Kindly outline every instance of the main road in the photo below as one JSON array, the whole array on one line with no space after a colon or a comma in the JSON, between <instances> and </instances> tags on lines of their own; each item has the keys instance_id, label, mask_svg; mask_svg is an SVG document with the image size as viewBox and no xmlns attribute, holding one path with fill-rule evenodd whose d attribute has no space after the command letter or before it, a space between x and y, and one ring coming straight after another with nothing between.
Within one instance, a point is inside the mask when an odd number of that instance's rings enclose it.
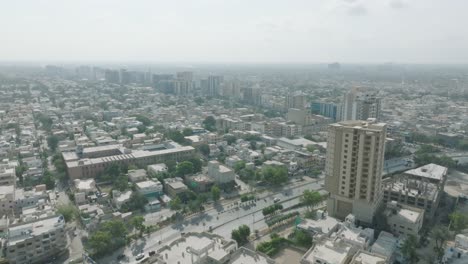
<instances>
[{"instance_id":1,"label":"main road","mask_svg":"<svg viewBox=\"0 0 468 264\"><path fill-rule=\"evenodd\" d=\"M284 208L288 208L299 203L302 194L304 190L322 190L323 180L313 180L304 182L272 192L266 192L257 195L257 201L241 203L237 200L227 204L220 205L173 224L153 233L149 237L145 237L134 242L129 246L124 248L110 256L100 260L99 263L137 263L134 257L140 253L148 254L148 252L157 250L161 246L170 242L180 237L182 233L192 232L211 231L224 237L230 237L231 231L239 226L244 224L249 226L251 230L259 230L267 227L262 213L262 209L273 204L275 197L279 199ZM127 257L119 262L115 258L120 254L125 254Z\"/></svg>"}]
</instances>

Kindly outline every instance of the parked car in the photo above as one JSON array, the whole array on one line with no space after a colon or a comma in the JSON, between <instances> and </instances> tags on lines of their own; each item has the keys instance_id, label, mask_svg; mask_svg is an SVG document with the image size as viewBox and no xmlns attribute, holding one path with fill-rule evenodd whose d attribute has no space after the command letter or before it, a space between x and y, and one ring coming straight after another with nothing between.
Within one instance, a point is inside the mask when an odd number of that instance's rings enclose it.
<instances>
[{"instance_id":1,"label":"parked car","mask_svg":"<svg viewBox=\"0 0 468 264\"><path fill-rule=\"evenodd\" d=\"M137 255L135 259L138 261L139 260L143 259L145 256L143 253L141 253Z\"/></svg>"}]
</instances>

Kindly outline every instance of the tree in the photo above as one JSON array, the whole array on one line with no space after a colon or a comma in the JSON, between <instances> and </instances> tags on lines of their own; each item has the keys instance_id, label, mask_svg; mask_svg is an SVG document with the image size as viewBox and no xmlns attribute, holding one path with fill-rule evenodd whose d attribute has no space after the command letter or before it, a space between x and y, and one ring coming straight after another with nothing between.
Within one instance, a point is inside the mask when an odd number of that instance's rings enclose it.
<instances>
[{"instance_id":1,"label":"tree","mask_svg":"<svg viewBox=\"0 0 468 264\"><path fill-rule=\"evenodd\" d=\"M416 263L418 260L418 256L416 252L417 239L414 235L410 234L406 239L403 244L402 247L402 251L403 255L409 263Z\"/></svg>"},{"instance_id":2,"label":"tree","mask_svg":"<svg viewBox=\"0 0 468 264\"><path fill-rule=\"evenodd\" d=\"M166 137L167 137L172 140L180 144L184 144L185 143L185 139L183 134L180 131L176 130L171 130L166 133Z\"/></svg>"},{"instance_id":3,"label":"tree","mask_svg":"<svg viewBox=\"0 0 468 264\"><path fill-rule=\"evenodd\" d=\"M57 136L53 135L47 137L47 141L48 145L51 150L51 151L55 152L56 148L58 147L59 139Z\"/></svg>"},{"instance_id":4,"label":"tree","mask_svg":"<svg viewBox=\"0 0 468 264\"><path fill-rule=\"evenodd\" d=\"M308 190L304 190L301 200L308 208L310 210L312 209L322 201L322 197L319 192L315 191Z\"/></svg>"},{"instance_id":5,"label":"tree","mask_svg":"<svg viewBox=\"0 0 468 264\"><path fill-rule=\"evenodd\" d=\"M210 152L210 149L208 144L201 144L198 148L198 149L203 155L208 156L209 156Z\"/></svg>"},{"instance_id":6,"label":"tree","mask_svg":"<svg viewBox=\"0 0 468 264\"><path fill-rule=\"evenodd\" d=\"M307 151L312 152L314 152L316 148L312 145L307 145L306 147Z\"/></svg>"},{"instance_id":7,"label":"tree","mask_svg":"<svg viewBox=\"0 0 468 264\"><path fill-rule=\"evenodd\" d=\"M451 226L450 224L451 229L455 231L456 233L460 233L463 230L467 228L468 228L468 216L467 214L463 214L459 212L455 212L451 214L450 213L449 217L451 221Z\"/></svg>"},{"instance_id":8,"label":"tree","mask_svg":"<svg viewBox=\"0 0 468 264\"><path fill-rule=\"evenodd\" d=\"M201 160L200 159L200 158L196 157L196 156L191 158L187 161L190 161L193 165L193 172L196 173L201 171L202 169L202 165L203 165Z\"/></svg>"},{"instance_id":9,"label":"tree","mask_svg":"<svg viewBox=\"0 0 468 264\"><path fill-rule=\"evenodd\" d=\"M241 172L240 171L246 167L246 162L244 161L237 161L234 165L234 171L237 173Z\"/></svg>"},{"instance_id":10,"label":"tree","mask_svg":"<svg viewBox=\"0 0 468 264\"><path fill-rule=\"evenodd\" d=\"M140 236L142 235L145 229L145 225L144 224L145 220L143 216L134 216L130 221L130 225L134 227L134 228L140 232Z\"/></svg>"},{"instance_id":11,"label":"tree","mask_svg":"<svg viewBox=\"0 0 468 264\"><path fill-rule=\"evenodd\" d=\"M182 205L180 198L178 196L176 197L169 202L170 209L172 210L176 210L176 211L181 209Z\"/></svg>"},{"instance_id":12,"label":"tree","mask_svg":"<svg viewBox=\"0 0 468 264\"><path fill-rule=\"evenodd\" d=\"M49 190L53 189L55 186L55 181L53 175L49 172L51 171L45 170L44 174L42 178L42 183L46 185L46 189Z\"/></svg>"},{"instance_id":13,"label":"tree","mask_svg":"<svg viewBox=\"0 0 468 264\"><path fill-rule=\"evenodd\" d=\"M128 176L124 174L120 174L115 180L113 183L113 187L118 190L122 192L128 189L129 185L128 180Z\"/></svg>"},{"instance_id":14,"label":"tree","mask_svg":"<svg viewBox=\"0 0 468 264\"><path fill-rule=\"evenodd\" d=\"M449 231L447 227L443 226L435 226L431 231L430 235L435 242L436 243L434 249L439 259L441 258L444 252L444 249L445 243L449 237Z\"/></svg>"},{"instance_id":15,"label":"tree","mask_svg":"<svg viewBox=\"0 0 468 264\"><path fill-rule=\"evenodd\" d=\"M298 229L297 228L294 232L294 242L299 246L305 247L306 248L310 248L312 245L312 236L305 232L305 231Z\"/></svg>"},{"instance_id":16,"label":"tree","mask_svg":"<svg viewBox=\"0 0 468 264\"><path fill-rule=\"evenodd\" d=\"M287 181L288 179L288 174L287 169L283 166L264 166L262 170L263 177L265 181L273 185L279 185Z\"/></svg>"},{"instance_id":17,"label":"tree","mask_svg":"<svg viewBox=\"0 0 468 264\"><path fill-rule=\"evenodd\" d=\"M194 172L194 167L192 162L188 161L184 161L180 163L177 166L176 170L176 174L179 176L184 176L190 174Z\"/></svg>"},{"instance_id":18,"label":"tree","mask_svg":"<svg viewBox=\"0 0 468 264\"><path fill-rule=\"evenodd\" d=\"M93 251L95 256L100 256L104 255L110 251L109 246L112 242L112 238L110 233L108 232L102 231L93 232L89 240L89 245L90 247Z\"/></svg>"},{"instance_id":19,"label":"tree","mask_svg":"<svg viewBox=\"0 0 468 264\"><path fill-rule=\"evenodd\" d=\"M228 145L231 145L236 142L237 138L235 136L231 135L227 135L223 138L227 141Z\"/></svg>"},{"instance_id":20,"label":"tree","mask_svg":"<svg viewBox=\"0 0 468 264\"><path fill-rule=\"evenodd\" d=\"M215 185L211 189L212 198L215 202L219 200L220 198L220 194L221 192L219 187Z\"/></svg>"},{"instance_id":21,"label":"tree","mask_svg":"<svg viewBox=\"0 0 468 264\"><path fill-rule=\"evenodd\" d=\"M248 238L250 235L250 228L246 225L242 225L237 229L232 230L231 234L231 238L235 240L238 244L240 247L248 242Z\"/></svg>"},{"instance_id":22,"label":"tree","mask_svg":"<svg viewBox=\"0 0 468 264\"><path fill-rule=\"evenodd\" d=\"M136 120L140 122L145 126L150 126L151 124L151 120L147 117L142 115L138 115L137 117L136 115Z\"/></svg>"},{"instance_id":23,"label":"tree","mask_svg":"<svg viewBox=\"0 0 468 264\"><path fill-rule=\"evenodd\" d=\"M69 222L74 219L77 213L77 212L74 206L70 205L60 205L57 210L59 214L63 215L66 222Z\"/></svg>"},{"instance_id":24,"label":"tree","mask_svg":"<svg viewBox=\"0 0 468 264\"><path fill-rule=\"evenodd\" d=\"M138 192L133 192L131 195L129 200L127 204L128 204L128 208L132 209L143 210L145 205L149 202L148 201L147 198Z\"/></svg>"},{"instance_id":25,"label":"tree","mask_svg":"<svg viewBox=\"0 0 468 264\"><path fill-rule=\"evenodd\" d=\"M203 125L206 130L211 131L211 132L216 131L216 121L214 117L213 116L209 116L205 118L203 122Z\"/></svg>"},{"instance_id":26,"label":"tree","mask_svg":"<svg viewBox=\"0 0 468 264\"><path fill-rule=\"evenodd\" d=\"M193 135L193 130L190 128L184 128L183 131L183 135L185 136L189 136Z\"/></svg>"}]
</instances>

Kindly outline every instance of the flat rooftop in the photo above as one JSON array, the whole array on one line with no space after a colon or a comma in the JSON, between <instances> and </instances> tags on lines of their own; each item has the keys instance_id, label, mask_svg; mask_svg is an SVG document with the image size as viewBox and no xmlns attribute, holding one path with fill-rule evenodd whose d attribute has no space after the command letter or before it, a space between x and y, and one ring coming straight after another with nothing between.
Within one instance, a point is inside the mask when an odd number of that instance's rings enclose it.
<instances>
[{"instance_id":1,"label":"flat rooftop","mask_svg":"<svg viewBox=\"0 0 468 264\"><path fill-rule=\"evenodd\" d=\"M252 263L259 264L273 264L276 262L267 256L262 254L243 247L241 247L232 255L230 261L227 263L232 264L248 264Z\"/></svg>"},{"instance_id":2,"label":"flat rooftop","mask_svg":"<svg viewBox=\"0 0 468 264\"><path fill-rule=\"evenodd\" d=\"M232 242L232 249L228 245L228 241L216 236L210 236L204 233L190 233L185 236L158 250L158 255L167 263L192 264L192 255L196 259L205 255L216 260L220 260L231 253L229 251L236 249L236 244Z\"/></svg>"},{"instance_id":3,"label":"flat rooftop","mask_svg":"<svg viewBox=\"0 0 468 264\"><path fill-rule=\"evenodd\" d=\"M367 252L363 251L359 251L354 257L350 264L383 264L387 263L386 261L386 257Z\"/></svg>"},{"instance_id":4,"label":"flat rooftop","mask_svg":"<svg viewBox=\"0 0 468 264\"><path fill-rule=\"evenodd\" d=\"M345 243L338 243L341 245L335 245L332 241L328 240L321 244L316 244L310 252L309 250L303 258L312 263L316 263L316 260L325 260L329 263L344 263L344 261L348 256L351 246Z\"/></svg>"},{"instance_id":5,"label":"flat rooftop","mask_svg":"<svg viewBox=\"0 0 468 264\"><path fill-rule=\"evenodd\" d=\"M175 148L154 151L136 150L132 150L132 153L96 158L87 158L75 161L67 162L67 168L78 167L88 165L99 164L116 161L133 159L157 156L175 153L186 151L192 151L195 149L190 146L183 146Z\"/></svg>"},{"instance_id":6,"label":"flat rooftop","mask_svg":"<svg viewBox=\"0 0 468 264\"><path fill-rule=\"evenodd\" d=\"M371 247L370 251L384 256L389 257L393 254L396 248L398 239L395 237L390 233L383 231L381 231L377 239Z\"/></svg>"},{"instance_id":7,"label":"flat rooftop","mask_svg":"<svg viewBox=\"0 0 468 264\"><path fill-rule=\"evenodd\" d=\"M443 178L447 173L447 168L436 164L431 163L420 167L418 168L409 170L404 172L404 174L416 176L430 179L439 180L439 181L443 179Z\"/></svg>"},{"instance_id":8,"label":"flat rooftop","mask_svg":"<svg viewBox=\"0 0 468 264\"><path fill-rule=\"evenodd\" d=\"M8 233L9 235L7 245L11 246L21 242L29 238L41 235L50 231L56 228L65 228L65 222L62 215L55 217L41 220L36 222L20 225L13 227L9 228Z\"/></svg>"}]
</instances>

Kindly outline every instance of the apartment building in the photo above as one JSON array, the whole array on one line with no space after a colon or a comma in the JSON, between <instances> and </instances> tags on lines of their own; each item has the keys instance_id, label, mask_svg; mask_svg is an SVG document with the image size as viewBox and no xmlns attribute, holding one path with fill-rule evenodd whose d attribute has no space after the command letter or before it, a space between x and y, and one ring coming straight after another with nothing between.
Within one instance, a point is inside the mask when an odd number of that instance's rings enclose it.
<instances>
[{"instance_id":1,"label":"apartment building","mask_svg":"<svg viewBox=\"0 0 468 264\"><path fill-rule=\"evenodd\" d=\"M380 194L386 132L386 123L378 123L371 119L367 121L345 121L330 125L328 130L327 153L325 172L325 188L330 194L329 198L327 202L328 211L332 216L343 219L349 214L355 215L356 219L362 223L369 224L373 222L373 217L381 199Z\"/></svg>"},{"instance_id":2,"label":"apartment building","mask_svg":"<svg viewBox=\"0 0 468 264\"><path fill-rule=\"evenodd\" d=\"M15 226L8 229L7 240L5 243L5 253L7 258L11 264L43 263L67 248L67 243L64 219L62 215L40 220L35 222Z\"/></svg>"},{"instance_id":3,"label":"apartment building","mask_svg":"<svg viewBox=\"0 0 468 264\"><path fill-rule=\"evenodd\" d=\"M387 218L387 223L390 229L395 236L404 236L413 235L419 238L419 233L421 229L423 224L424 214L424 210L422 209L399 204L393 201L388 204L384 214Z\"/></svg>"}]
</instances>

